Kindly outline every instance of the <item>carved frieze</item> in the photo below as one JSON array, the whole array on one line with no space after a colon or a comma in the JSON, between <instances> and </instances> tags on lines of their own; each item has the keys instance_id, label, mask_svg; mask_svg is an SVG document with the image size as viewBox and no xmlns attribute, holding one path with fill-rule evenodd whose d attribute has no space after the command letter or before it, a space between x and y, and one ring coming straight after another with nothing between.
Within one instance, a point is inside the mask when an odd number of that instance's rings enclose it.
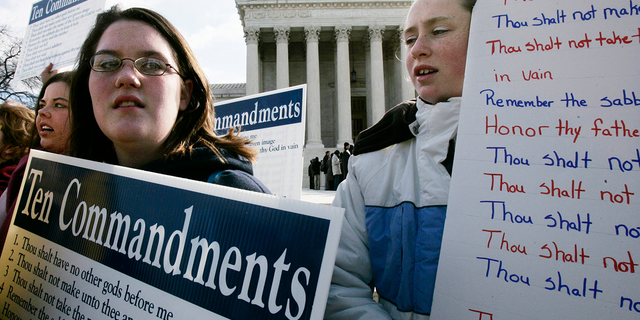
<instances>
[{"instance_id":1,"label":"carved frieze","mask_svg":"<svg viewBox=\"0 0 640 320\"><path fill-rule=\"evenodd\" d=\"M329 19L360 18L386 18L397 19L401 22L406 15L412 1L394 1L346 2L318 2L296 3L274 3L254 1L247 3L242 1L238 1L238 8L244 22L255 20L312 19L322 20Z\"/></svg>"}]
</instances>

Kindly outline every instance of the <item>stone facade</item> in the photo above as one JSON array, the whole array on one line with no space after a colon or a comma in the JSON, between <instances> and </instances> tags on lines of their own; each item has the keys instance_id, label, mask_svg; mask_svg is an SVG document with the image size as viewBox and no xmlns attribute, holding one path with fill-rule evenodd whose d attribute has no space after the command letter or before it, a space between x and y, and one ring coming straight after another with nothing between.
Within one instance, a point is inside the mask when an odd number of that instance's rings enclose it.
<instances>
[{"instance_id":1,"label":"stone facade","mask_svg":"<svg viewBox=\"0 0 640 320\"><path fill-rule=\"evenodd\" d=\"M325 150L342 150L344 142L352 143L359 132L378 121L387 109L402 101L416 96L401 59L405 50L401 40L402 25L412 1L349 0L340 2L321 0L236 0L236 4L245 32L247 47L247 73L246 94L253 94L306 83L308 89L303 186L308 186L306 168L310 159L317 156L321 159Z\"/></svg>"},{"instance_id":2,"label":"stone facade","mask_svg":"<svg viewBox=\"0 0 640 320\"><path fill-rule=\"evenodd\" d=\"M224 84L211 84L210 86L212 94L214 98L214 106L216 101L217 102L239 98L246 96L246 83L226 83Z\"/></svg>"}]
</instances>

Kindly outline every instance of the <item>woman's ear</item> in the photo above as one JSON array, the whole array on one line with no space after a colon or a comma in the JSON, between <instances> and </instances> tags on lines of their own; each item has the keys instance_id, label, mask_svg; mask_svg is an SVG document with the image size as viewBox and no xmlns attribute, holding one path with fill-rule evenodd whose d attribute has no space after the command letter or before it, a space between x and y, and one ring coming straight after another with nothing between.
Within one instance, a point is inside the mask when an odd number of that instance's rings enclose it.
<instances>
[{"instance_id":1,"label":"woman's ear","mask_svg":"<svg viewBox=\"0 0 640 320\"><path fill-rule=\"evenodd\" d=\"M180 103L179 109L180 111L184 111L186 110L188 106L190 101L193 88L193 84L192 80L185 80L181 90Z\"/></svg>"}]
</instances>

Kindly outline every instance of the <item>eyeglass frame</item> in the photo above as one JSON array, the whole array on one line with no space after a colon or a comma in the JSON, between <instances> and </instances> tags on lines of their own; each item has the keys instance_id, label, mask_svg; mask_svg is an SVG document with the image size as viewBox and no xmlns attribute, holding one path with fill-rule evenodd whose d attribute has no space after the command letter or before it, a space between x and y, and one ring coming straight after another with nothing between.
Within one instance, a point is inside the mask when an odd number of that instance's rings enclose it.
<instances>
[{"instance_id":1,"label":"eyeglass frame","mask_svg":"<svg viewBox=\"0 0 640 320\"><path fill-rule=\"evenodd\" d=\"M107 53L97 53L92 56L89 60L89 64L92 71L103 73L108 72L114 72L119 70L123 67L125 59L133 62L133 66L136 70L142 74L150 76L160 76L164 75L169 68L173 69L177 75L182 76L177 69L170 64L158 58L150 57L143 56L136 59L130 58L121 58L115 55ZM135 62L142 60L140 59L151 59L162 62L166 66L161 74L154 74L146 73L139 69ZM110 56L115 58L120 61L120 65L113 70L98 70L94 69L94 66L93 62L96 56L100 56L98 55Z\"/></svg>"}]
</instances>

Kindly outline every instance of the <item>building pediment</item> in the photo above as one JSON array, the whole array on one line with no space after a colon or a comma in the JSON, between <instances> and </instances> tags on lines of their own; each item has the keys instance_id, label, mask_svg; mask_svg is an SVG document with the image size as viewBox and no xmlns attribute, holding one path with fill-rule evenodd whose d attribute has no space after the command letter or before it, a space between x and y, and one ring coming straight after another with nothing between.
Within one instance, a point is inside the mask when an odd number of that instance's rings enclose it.
<instances>
[{"instance_id":1,"label":"building pediment","mask_svg":"<svg viewBox=\"0 0 640 320\"><path fill-rule=\"evenodd\" d=\"M376 24L381 25L395 25L402 24L413 1L345 1L341 2L316 0L312 1L291 1L285 2L273 0L236 0L239 15L245 27L251 27L269 28L277 25L294 26L310 25L325 26L331 26L343 24L360 25Z\"/></svg>"}]
</instances>

